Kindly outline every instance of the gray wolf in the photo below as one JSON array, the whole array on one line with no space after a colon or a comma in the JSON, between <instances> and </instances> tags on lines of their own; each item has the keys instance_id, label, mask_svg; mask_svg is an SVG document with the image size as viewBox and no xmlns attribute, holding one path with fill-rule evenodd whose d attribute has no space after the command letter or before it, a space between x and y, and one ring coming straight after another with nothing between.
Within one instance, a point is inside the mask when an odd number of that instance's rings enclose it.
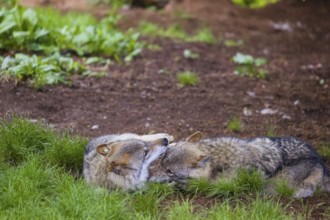
<instances>
[{"instance_id":1,"label":"gray wolf","mask_svg":"<svg viewBox=\"0 0 330 220\"><path fill-rule=\"evenodd\" d=\"M109 189L120 188L126 190L131 190L141 188L147 180L148 176L148 166L167 150L168 140L173 142L173 137L164 133L149 135L144 135L140 136L136 134L126 133L121 135L113 134L99 137L91 140L86 147L84 157L83 174L86 181L91 184Z\"/></svg>"},{"instance_id":2,"label":"gray wolf","mask_svg":"<svg viewBox=\"0 0 330 220\"><path fill-rule=\"evenodd\" d=\"M164 156L157 165L151 164L149 181L163 182L170 181L185 183L188 178L206 178L210 180L215 180L220 177L231 178L240 167L247 170L258 169L264 178L284 178L291 187L295 190L294 197L299 198L312 196L318 186L325 191L330 191L330 180L329 173L317 152L308 144L293 137L279 137L275 138L263 137L248 139L242 139L230 137L206 138L202 139L201 132L197 132L185 140L171 145Z\"/></svg>"}]
</instances>

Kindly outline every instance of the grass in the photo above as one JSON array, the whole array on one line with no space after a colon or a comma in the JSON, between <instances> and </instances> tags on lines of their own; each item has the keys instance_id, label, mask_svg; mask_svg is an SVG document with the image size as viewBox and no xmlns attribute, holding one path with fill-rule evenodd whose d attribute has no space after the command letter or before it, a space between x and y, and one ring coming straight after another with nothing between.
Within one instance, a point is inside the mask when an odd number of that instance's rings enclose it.
<instances>
[{"instance_id":1,"label":"grass","mask_svg":"<svg viewBox=\"0 0 330 220\"><path fill-rule=\"evenodd\" d=\"M196 73L189 71L185 71L177 73L177 78L180 86L194 86L198 84L199 83L199 79Z\"/></svg>"},{"instance_id":2,"label":"grass","mask_svg":"<svg viewBox=\"0 0 330 220\"><path fill-rule=\"evenodd\" d=\"M22 118L10 116L0 119L0 219L206 219L260 219L264 216L268 219L296 219L291 215L286 213L279 203L271 199L253 195L260 191L263 184L257 172L248 173L240 172L237 177L231 181L218 180L215 184L200 180L199 184L191 185L187 192L194 193L195 197L187 197L179 191L169 185L157 184L149 184L147 190L130 193L117 190L109 192L105 189L92 187L85 183L81 176L84 150L87 140L82 137L70 135L64 132L57 132L48 127L45 123L39 122L35 123ZM202 204L198 205L194 204L196 196L219 196L224 198L224 202L216 203L207 209L203 208ZM242 202L237 196L246 194L248 199ZM172 199L181 197L184 199Z\"/></svg>"},{"instance_id":3,"label":"grass","mask_svg":"<svg viewBox=\"0 0 330 220\"><path fill-rule=\"evenodd\" d=\"M257 197L257 198L250 201L248 205L244 202L238 199L234 200L228 200L222 203L218 206L213 207L210 212L208 219L213 219L234 220L257 219L270 219L274 220L295 219L304 219L300 215L286 214L283 208L280 203L273 200L267 200L261 197ZM234 207L232 203L237 203Z\"/></svg>"},{"instance_id":4,"label":"grass","mask_svg":"<svg viewBox=\"0 0 330 220\"><path fill-rule=\"evenodd\" d=\"M321 155L319 156L326 157L330 158L330 144L324 144L318 148L317 147L317 152Z\"/></svg>"},{"instance_id":5,"label":"grass","mask_svg":"<svg viewBox=\"0 0 330 220\"><path fill-rule=\"evenodd\" d=\"M233 117L233 119L232 117L228 123L227 122L227 127L230 131L235 132L237 132L241 130L242 126L240 119L237 117Z\"/></svg>"},{"instance_id":6,"label":"grass","mask_svg":"<svg viewBox=\"0 0 330 220\"><path fill-rule=\"evenodd\" d=\"M276 192L278 196L288 198L292 198L292 197L294 194L294 189L288 185L287 181L284 179L279 179L275 181L273 181L275 192Z\"/></svg>"},{"instance_id":7,"label":"grass","mask_svg":"<svg viewBox=\"0 0 330 220\"><path fill-rule=\"evenodd\" d=\"M245 170L238 170L237 175L233 178L229 179L224 177L220 177L217 181L211 183L204 179L195 179L190 181L187 187L187 192L194 193L201 193L209 197L219 196L226 197L236 196L241 195L244 193L256 193L261 191L265 185L265 180L261 176L259 172L255 171L250 172Z\"/></svg>"},{"instance_id":8,"label":"grass","mask_svg":"<svg viewBox=\"0 0 330 220\"><path fill-rule=\"evenodd\" d=\"M213 34L211 30L206 27L198 29L192 34L188 34L180 25L176 24L170 26L166 28L163 28L157 25L149 22L141 22L138 28L139 32L144 35L149 36L156 36L174 38L179 39L185 42L200 42L210 44L214 44L216 43L216 39Z\"/></svg>"}]
</instances>

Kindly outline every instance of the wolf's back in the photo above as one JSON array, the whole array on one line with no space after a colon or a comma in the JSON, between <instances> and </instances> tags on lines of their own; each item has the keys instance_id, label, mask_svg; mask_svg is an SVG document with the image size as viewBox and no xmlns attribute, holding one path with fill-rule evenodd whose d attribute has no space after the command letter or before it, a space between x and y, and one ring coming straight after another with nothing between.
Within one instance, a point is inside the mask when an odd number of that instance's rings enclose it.
<instances>
[{"instance_id":1,"label":"wolf's back","mask_svg":"<svg viewBox=\"0 0 330 220\"><path fill-rule=\"evenodd\" d=\"M273 141L280 150L283 159L284 165L288 165L293 164L301 160L306 160L313 161L319 163L321 163L324 167L326 169L319 155L313 147L307 143L296 138L292 137L269 137L270 140Z\"/></svg>"}]
</instances>

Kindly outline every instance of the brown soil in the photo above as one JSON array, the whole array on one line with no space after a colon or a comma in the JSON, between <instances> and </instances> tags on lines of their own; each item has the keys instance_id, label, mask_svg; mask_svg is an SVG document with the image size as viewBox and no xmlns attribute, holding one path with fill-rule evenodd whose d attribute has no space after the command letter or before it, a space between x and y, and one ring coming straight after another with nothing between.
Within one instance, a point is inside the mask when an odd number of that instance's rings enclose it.
<instances>
[{"instance_id":1,"label":"brown soil","mask_svg":"<svg viewBox=\"0 0 330 220\"><path fill-rule=\"evenodd\" d=\"M146 50L129 65L111 65L107 76L102 78L90 78L74 77L72 86L48 87L42 91L36 91L23 84L17 86L14 82L0 82L0 115L10 112L36 119L44 118L58 129L68 129L85 136L94 137L103 134L129 132L141 133L158 132L167 132L174 135L177 139L186 137L194 131L201 131L207 136L226 135L250 137L264 135L273 126L278 136L295 136L313 144L317 148L323 144L330 144L330 24L329 20L330 12L329 2L320 0L307 1L289 0L258 10L251 10L239 8L224 0L186 0L180 3L171 5L161 12L155 12L139 9L123 10L124 18L121 24L123 28L134 27L142 20L149 20L165 26L175 23L182 24L189 32L200 26L206 25L214 31L218 40L218 45L210 45L199 43L184 43L177 40L160 38L144 39L148 42L161 46L161 51ZM268 74L267 79L263 80L238 76L234 74L235 65L229 60L237 51L267 58L269 62L267 66ZM330 193L303 200L312 210L313 219L321 218L325 209L330 207ZM197 72L201 82L195 87L181 87L177 85L176 73L182 70L191 70ZM238 132L234 133L227 128L227 123L234 117L239 117L244 127ZM195 60L184 59L182 53L185 48L200 53L200 58ZM222 43L226 39L244 40L244 45L240 47L227 47ZM291 31L273 29L272 23L284 22L290 25ZM291 205L296 212L303 212L306 208L299 200ZM277 109L277 113L270 115L261 115L261 110L266 108ZM192 17L184 20L178 15L183 12L189 13ZM244 107L252 111L252 116L244 116L243 111ZM330 167L330 158L324 158L328 167ZM159 73L159 69L164 69L166 73ZM98 125L98 129L92 129L92 125Z\"/></svg>"}]
</instances>

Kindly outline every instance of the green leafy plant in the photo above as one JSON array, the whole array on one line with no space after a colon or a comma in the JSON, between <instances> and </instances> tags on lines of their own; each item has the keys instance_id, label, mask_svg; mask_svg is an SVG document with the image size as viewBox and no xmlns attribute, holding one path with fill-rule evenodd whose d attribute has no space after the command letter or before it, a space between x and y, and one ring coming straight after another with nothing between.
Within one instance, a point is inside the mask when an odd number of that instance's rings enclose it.
<instances>
[{"instance_id":1,"label":"green leafy plant","mask_svg":"<svg viewBox=\"0 0 330 220\"><path fill-rule=\"evenodd\" d=\"M240 131L242 127L240 119L238 117L234 117L232 118L231 118L229 122L227 124L227 128L231 131L236 132Z\"/></svg>"},{"instance_id":2,"label":"green leafy plant","mask_svg":"<svg viewBox=\"0 0 330 220\"><path fill-rule=\"evenodd\" d=\"M28 80L35 88L39 88L45 85L52 85L62 83L69 83L69 78L72 74L77 73L82 73L87 71L86 67L78 62L69 57L65 57L58 54L53 55L49 57L42 57L34 55L31 56L23 54L16 54L15 57L8 56L4 58L0 57L0 62L2 59L2 65L0 66L0 70L3 78L14 78L20 80Z\"/></svg>"},{"instance_id":3,"label":"green leafy plant","mask_svg":"<svg viewBox=\"0 0 330 220\"><path fill-rule=\"evenodd\" d=\"M185 71L177 73L177 78L180 86L194 86L198 84L199 83L199 79L196 73L189 71Z\"/></svg>"},{"instance_id":4,"label":"green leafy plant","mask_svg":"<svg viewBox=\"0 0 330 220\"><path fill-rule=\"evenodd\" d=\"M236 54L232 59L234 63L238 64L238 65L235 69L235 73L241 76L245 76L254 77L261 79L265 79L267 72L261 67L267 63L267 60L264 58L254 58L253 56L240 53L236 53Z\"/></svg>"},{"instance_id":5,"label":"green leafy plant","mask_svg":"<svg viewBox=\"0 0 330 220\"><path fill-rule=\"evenodd\" d=\"M179 39L186 42L201 42L205 43L212 44L216 43L216 40L213 34L209 29L205 27L197 30L194 34L188 34L181 26L177 24L171 25L167 28L163 28L155 24L148 22L141 22L139 25L138 29L143 35L152 36L157 36L175 38Z\"/></svg>"},{"instance_id":6,"label":"green leafy plant","mask_svg":"<svg viewBox=\"0 0 330 220\"><path fill-rule=\"evenodd\" d=\"M184 58L189 59L197 59L199 58L199 54L195 52L190 51L192 50L186 49L183 51L183 54Z\"/></svg>"},{"instance_id":7,"label":"green leafy plant","mask_svg":"<svg viewBox=\"0 0 330 220\"><path fill-rule=\"evenodd\" d=\"M1 9L0 14L0 49L7 51L37 51L47 53L53 53L59 51L73 51L80 55L101 54L111 56L118 60L124 59L128 62L142 50L142 44L138 42L139 34L131 31L124 33L120 31L115 27L118 19L116 15L110 16L100 21L89 15L74 13L70 13L63 15L56 11L49 9L36 10L22 7L15 7L11 9Z\"/></svg>"}]
</instances>

